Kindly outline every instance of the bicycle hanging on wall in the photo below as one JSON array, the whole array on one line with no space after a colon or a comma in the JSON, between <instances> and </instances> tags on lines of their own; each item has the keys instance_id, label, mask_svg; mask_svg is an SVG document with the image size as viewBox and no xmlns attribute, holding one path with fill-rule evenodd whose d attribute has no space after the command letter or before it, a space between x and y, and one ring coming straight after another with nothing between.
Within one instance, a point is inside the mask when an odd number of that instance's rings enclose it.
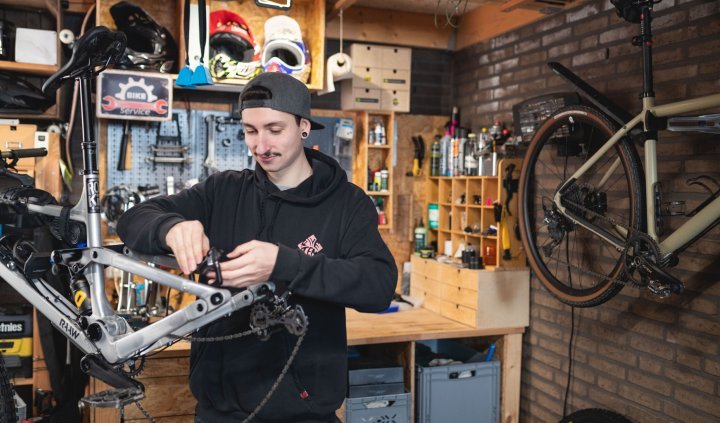
<instances>
[{"instance_id":1,"label":"bicycle hanging on wall","mask_svg":"<svg viewBox=\"0 0 720 423\"><path fill-rule=\"evenodd\" d=\"M551 115L538 129L531 141L523 165L520 182L521 237L531 266L539 281L559 300L572 306L589 307L601 304L613 297L627 284L644 288L661 298L684 291L684 284L667 270L678 263L678 254L720 223L720 186L712 177L705 175L689 179L688 183L703 186L710 196L692 212L670 209L671 214L683 214L690 219L663 239L662 187L658 181L656 147L659 131L697 131L720 135L720 114L697 116L677 116L685 113L720 107L720 93L662 105L655 105L652 59L652 8L661 0L611 0L624 20L640 25L640 35L633 38L633 44L642 47L643 78L642 111L633 117L558 63L549 64L554 71L571 82L594 107L580 105L563 108ZM644 143L645 171L634 145L635 141Z\"/></svg>"}]
</instances>

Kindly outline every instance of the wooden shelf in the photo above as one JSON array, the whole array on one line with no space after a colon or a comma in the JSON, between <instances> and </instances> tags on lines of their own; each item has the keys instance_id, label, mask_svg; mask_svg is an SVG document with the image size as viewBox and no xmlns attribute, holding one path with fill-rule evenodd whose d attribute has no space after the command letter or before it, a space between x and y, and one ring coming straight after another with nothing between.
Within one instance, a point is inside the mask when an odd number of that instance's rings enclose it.
<instances>
[{"instance_id":1,"label":"wooden shelf","mask_svg":"<svg viewBox=\"0 0 720 423\"><path fill-rule=\"evenodd\" d=\"M501 261L502 247L502 233L488 236L481 233L467 233L463 229L476 224L484 231L491 225L500 226L490 211L494 209L494 205L474 204L469 203L459 204L454 201L464 194L466 199L472 201L474 196L480 196L485 202L489 197L505 205L505 198L506 194L502 186L504 171L504 166L500 171L498 176L468 176L446 177L429 177L427 181L425 210L430 202L438 205L437 216L439 228L429 232L428 242L435 242L440 252L445 252L445 245L449 242L452 247L450 251L455 251L460 244L470 242L474 244L479 243L482 247L495 246L497 267L502 269L523 267L525 263L525 257L519 242L512 242L512 260L506 261ZM513 212L508 218L508 225L512 226L517 215L517 198L513 198L510 207ZM504 159L503 163L514 163L518 167L521 163L516 159ZM461 227L457 222L457 218L467 223ZM423 216L429 220L429 214L426 210Z\"/></svg>"},{"instance_id":2,"label":"wooden shelf","mask_svg":"<svg viewBox=\"0 0 720 423\"><path fill-rule=\"evenodd\" d=\"M32 378L13 378L11 381L14 386L18 386L33 385L34 383L34 379Z\"/></svg>"},{"instance_id":3,"label":"wooden shelf","mask_svg":"<svg viewBox=\"0 0 720 423\"><path fill-rule=\"evenodd\" d=\"M392 194L388 191L366 191L366 193L370 196L388 196Z\"/></svg>"},{"instance_id":4,"label":"wooden shelf","mask_svg":"<svg viewBox=\"0 0 720 423\"><path fill-rule=\"evenodd\" d=\"M391 146L387 144L367 144L368 148L373 149L391 149Z\"/></svg>"},{"instance_id":5,"label":"wooden shelf","mask_svg":"<svg viewBox=\"0 0 720 423\"><path fill-rule=\"evenodd\" d=\"M391 229L392 227L392 225L388 225L390 224L386 225L378 225L378 229Z\"/></svg>"},{"instance_id":6,"label":"wooden shelf","mask_svg":"<svg viewBox=\"0 0 720 423\"><path fill-rule=\"evenodd\" d=\"M48 76L58 71L59 67L57 66L46 65L27 63L23 63L11 61L0 61L0 70L28 74L44 76Z\"/></svg>"}]
</instances>

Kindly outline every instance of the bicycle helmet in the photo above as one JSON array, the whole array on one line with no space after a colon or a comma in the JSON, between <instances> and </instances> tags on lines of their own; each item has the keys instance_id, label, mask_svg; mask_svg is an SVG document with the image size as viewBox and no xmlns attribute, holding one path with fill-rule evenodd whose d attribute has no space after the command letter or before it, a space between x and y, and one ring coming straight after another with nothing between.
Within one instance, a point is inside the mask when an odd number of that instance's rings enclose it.
<instances>
[{"instance_id":1,"label":"bicycle helmet","mask_svg":"<svg viewBox=\"0 0 720 423\"><path fill-rule=\"evenodd\" d=\"M139 6L129 2L121 1L110 8L110 12L119 31L123 32L127 38L127 46L123 57L118 64L121 68L133 68L153 70L167 73L173 70L178 53L177 44L168 30L159 24Z\"/></svg>"},{"instance_id":2,"label":"bicycle helmet","mask_svg":"<svg viewBox=\"0 0 720 423\"><path fill-rule=\"evenodd\" d=\"M14 74L5 72L0 72L0 113L12 113L41 114L55 103L55 99L44 95L40 90L26 80L21 78Z\"/></svg>"},{"instance_id":3,"label":"bicycle helmet","mask_svg":"<svg viewBox=\"0 0 720 423\"><path fill-rule=\"evenodd\" d=\"M210 54L211 58L209 64L212 77L219 79L237 79L248 80L253 78L261 71L260 64L260 50L254 39L251 29L243 18L230 10L217 10L210 13Z\"/></svg>"},{"instance_id":4,"label":"bicycle helmet","mask_svg":"<svg viewBox=\"0 0 720 423\"><path fill-rule=\"evenodd\" d=\"M265 72L280 72L289 74L302 82L307 82L310 72L310 55L303 41L299 25L293 18L279 14L268 19L265 24L265 41L262 54L262 67Z\"/></svg>"}]
</instances>

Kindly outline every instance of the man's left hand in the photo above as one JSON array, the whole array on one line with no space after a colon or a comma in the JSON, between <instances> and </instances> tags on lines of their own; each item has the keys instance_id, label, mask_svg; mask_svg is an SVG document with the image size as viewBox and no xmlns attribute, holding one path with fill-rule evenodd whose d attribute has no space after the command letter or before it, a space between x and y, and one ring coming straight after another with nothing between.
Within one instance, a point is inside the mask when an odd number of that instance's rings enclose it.
<instances>
[{"instance_id":1,"label":"man's left hand","mask_svg":"<svg viewBox=\"0 0 720 423\"><path fill-rule=\"evenodd\" d=\"M267 281L271 274L276 263L279 250L278 246L271 243L254 240L237 246L234 250L227 254L228 260L220 264L223 280L223 286L235 287L239 288L248 286ZM209 273L210 282L214 282L215 274Z\"/></svg>"}]
</instances>

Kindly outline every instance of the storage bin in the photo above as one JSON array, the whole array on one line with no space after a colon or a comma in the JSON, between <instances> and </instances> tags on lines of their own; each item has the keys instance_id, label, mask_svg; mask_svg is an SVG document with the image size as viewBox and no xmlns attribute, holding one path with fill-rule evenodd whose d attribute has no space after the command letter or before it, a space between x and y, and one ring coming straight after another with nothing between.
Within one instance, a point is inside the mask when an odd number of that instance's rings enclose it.
<instances>
[{"instance_id":1,"label":"storage bin","mask_svg":"<svg viewBox=\"0 0 720 423\"><path fill-rule=\"evenodd\" d=\"M349 398L345 400L345 423L365 423L369 422L388 423L411 423L411 412L410 408L411 404L410 393L403 393L403 394L358 398ZM387 404L381 407L376 406Z\"/></svg>"},{"instance_id":2,"label":"storage bin","mask_svg":"<svg viewBox=\"0 0 720 423\"><path fill-rule=\"evenodd\" d=\"M500 408L500 361L490 361L431 367L418 366L416 381L417 390L416 401L416 418L419 423L498 423ZM457 343L440 341L435 344L429 343L434 352L443 353L457 360L467 360L475 351ZM458 352L460 356L453 354Z\"/></svg>"},{"instance_id":3,"label":"storage bin","mask_svg":"<svg viewBox=\"0 0 720 423\"><path fill-rule=\"evenodd\" d=\"M376 384L401 383L403 382L403 367L380 367L376 368L352 369L348 371L349 378L348 382L349 386Z\"/></svg>"}]
</instances>

